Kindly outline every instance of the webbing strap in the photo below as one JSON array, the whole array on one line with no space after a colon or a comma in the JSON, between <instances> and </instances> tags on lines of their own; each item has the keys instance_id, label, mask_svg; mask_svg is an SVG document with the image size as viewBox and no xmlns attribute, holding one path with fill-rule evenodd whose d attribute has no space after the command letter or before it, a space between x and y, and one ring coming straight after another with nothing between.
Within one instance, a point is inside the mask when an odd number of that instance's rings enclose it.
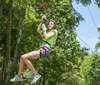
<instances>
[{"instance_id":1,"label":"webbing strap","mask_svg":"<svg viewBox=\"0 0 100 85\"><path fill-rule=\"evenodd\" d=\"M52 45L46 41L43 42L47 43L51 48L54 48L54 46L50 46Z\"/></svg>"}]
</instances>

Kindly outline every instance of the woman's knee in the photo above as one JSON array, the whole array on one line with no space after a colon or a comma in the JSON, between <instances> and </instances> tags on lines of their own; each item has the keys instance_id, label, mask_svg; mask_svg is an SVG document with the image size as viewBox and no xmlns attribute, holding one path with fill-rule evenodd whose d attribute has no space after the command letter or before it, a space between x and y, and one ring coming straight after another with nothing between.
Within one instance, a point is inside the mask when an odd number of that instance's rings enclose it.
<instances>
[{"instance_id":1,"label":"woman's knee","mask_svg":"<svg viewBox=\"0 0 100 85\"><path fill-rule=\"evenodd\" d=\"M23 55L19 58L24 61L27 59L25 55Z\"/></svg>"}]
</instances>

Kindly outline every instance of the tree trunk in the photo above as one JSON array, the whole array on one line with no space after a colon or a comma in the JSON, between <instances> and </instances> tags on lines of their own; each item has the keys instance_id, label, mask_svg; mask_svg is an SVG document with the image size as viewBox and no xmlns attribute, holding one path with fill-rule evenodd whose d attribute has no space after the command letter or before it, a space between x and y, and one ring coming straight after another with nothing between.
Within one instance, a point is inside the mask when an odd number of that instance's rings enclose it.
<instances>
[{"instance_id":1,"label":"tree trunk","mask_svg":"<svg viewBox=\"0 0 100 85\"><path fill-rule=\"evenodd\" d=\"M12 17L12 8L13 0L9 0L9 7L8 5L9 8L8 15L7 28L7 43L6 52L6 56L9 62L11 54L11 29Z\"/></svg>"},{"instance_id":2,"label":"tree trunk","mask_svg":"<svg viewBox=\"0 0 100 85\"><path fill-rule=\"evenodd\" d=\"M5 61L3 59L2 66L2 70L0 79L0 81L1 79L0 84L3 85L3 79L4 69L4 65Z\"/></svg>"},{"instance_id":3,"label":"tree trunk","mask_svg":"<svg viewBox=\"0 0 100 85\"><path fill-rule=\"evenodd\" d=\"M22 23L20 25L20 30L19 35L16 46L14 56L12 67L12 72L15 72L13 70L15 69L16 65L17 62L15 61L17 60L19 51L20 45L22 38L22 32L24 24L25 14L25 9L23 9L22 16Z\"/></svg>"},{"instance_id":4,"label":"tree trunk","mask_svg":"<svg viewBox=\"0 0 100 85\"><path fill-rule=\"evenodd\" d=\"M1 31L1 27L2 19L2 15L3 5L2 0L0 0L0 33Z\"/></svg>"},{"instance_id":5,"label":"tree trunk","mask_svg":"<svg viewBox=\"0 0 100 85\"><path fill-rule=\"evenodd\" d=\"M22 33L24 26L23 28L24 24L25 14L25 7L22 11L22 21L21 19L22 23L21 22L20 27L19 36L17 41L14 55L14 59L13 59L11 71L9 77L9 81L10 79L13 75L17 65L17 60L19 52L21 40L22 40ZM9 85L11 85L10 82L9 83L8 81Z\"/></svg>"},{"instance_id":6,"label":"tree trunk","mask_svg":"<svg viewBox=\"0 0 100 85\"><path fill-rule=\"evenodd\" d=\"M2 22L2 15L3 11L2 13L3 9L3 2L4 1L0 0L0 34L1 34ZM2 84L3 71L1 71L0 76L0 83ZM3 69L3 61L1 66L2 66ZM0 39L1 41L1 37Z\"/></svg>"},{"instance_id":7,"label":"tree trunk","mask_svg":"<svg viewBox=\"0 0 100 85\"><path fill-rule=\"evenodd\" d=\"M6 83L8 80L8 73L9 75L8 69L10 60L11 52L11 30L12 16L12 8L13 0L9 0L8 7L8 14L7 19L8 17L7 21L8 19L7 24L7 36L6 49L6 54L4 66L4 81L5 81L3 85L8 85Z\"/></svg>"}]
</instances>

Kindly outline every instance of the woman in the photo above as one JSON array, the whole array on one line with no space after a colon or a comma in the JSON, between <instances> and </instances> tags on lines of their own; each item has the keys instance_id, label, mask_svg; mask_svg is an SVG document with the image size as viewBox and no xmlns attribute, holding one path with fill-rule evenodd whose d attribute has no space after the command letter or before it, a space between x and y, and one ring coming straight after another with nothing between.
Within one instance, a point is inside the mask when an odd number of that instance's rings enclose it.
<instances>
[{"instance_id":1,"label":"woman","mask_svg":"<svg viewBox=\"0 0 100 85\"><path fill-rule=\"evenodd\" d=\"M32 78L31 84L34 84L41 76L41 75L37 73L32 64L30 61L32 59L38 59L45 56L48 56L49 53L51 48L54 47L55 43L56 43L57 35L57 30L54 28L56 28L56 24L54 20L51 19L48 23L48 29L46 29L45 25L41 22L38 27L37 30L38 33L42 36L43 40L43 42L41 46L40 45L40 49L30 52L25 54L20 57L20 64L18 73L14 78L10 80L11 82L22 81L23 79L21 75L22 75L22 72L24 68L25 64L26 64L28 68L32 71L33 75L33 80Z\"/></svg>"}]
</instances>

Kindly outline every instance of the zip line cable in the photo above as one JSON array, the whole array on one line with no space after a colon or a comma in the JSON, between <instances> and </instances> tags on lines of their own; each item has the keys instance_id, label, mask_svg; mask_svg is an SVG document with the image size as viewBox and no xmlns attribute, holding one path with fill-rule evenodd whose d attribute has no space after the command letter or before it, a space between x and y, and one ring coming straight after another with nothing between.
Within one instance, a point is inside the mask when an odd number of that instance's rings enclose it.
<instances>
[{"instance_id":1,"label":"zip line cable","mask_svg":"<svg viewBox=\"0 0 100 85\"><path fill-rule=\"evenodd\" d=\"M77 35L78 38L87 46L91 49L92 49L86 42Z\"/></svg>"},{"instance_id":2,"label":"zip line cable","mask_svg":"<svg viewBox=\"0 0 100 85\"><path fill-rule=\"evenodd\" d=\"M87 7L90 14L93 22L97 30L98 30L97 27L96 23L93 17L90 9L89 6Z\"/></svg>"},{"instance_id":3,"label":"zip line cable","mask_svg":"<svg viewBox=\"0 0 100 85\"><path fill-rule=\"evenodd\" d=\"M96 27L97 27L96 23L93 17L90 9L88 5L87 9L88 8L90 14L92 19L95 26Z\"/></svg>"},{"instance_id":4,"label":"zip line cable","mask_svg":"<svg viewBox=\"0 0 100 85\"><path fill-rule=\"evenodd\" d=\"M90 14L95 27L96 27L97 31L98 31L96 23L93 17L90 9L88 5L88 10ZM77 35L78 38L87 46L91 49L92 49L88 44Z\"/></svg>"}]
</instances>

